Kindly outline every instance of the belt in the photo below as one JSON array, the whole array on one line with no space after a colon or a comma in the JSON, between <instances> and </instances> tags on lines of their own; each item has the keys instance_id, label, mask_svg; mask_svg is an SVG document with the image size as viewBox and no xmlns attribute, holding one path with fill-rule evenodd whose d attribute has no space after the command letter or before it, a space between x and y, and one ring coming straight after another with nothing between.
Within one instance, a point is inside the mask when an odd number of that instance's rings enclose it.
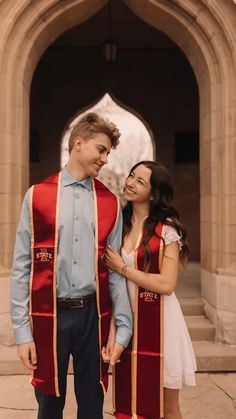
<instances>
[{"instance_id":1,"label":"belt","mask_svg":"<svg viewBox=\"0 0 236 419\"><path fill-rule=\"evenodd\" d=\"M88 294L90 295L74 298L57 298L57 308L62 309L78 308L82 308L96 301L96 293L92 294Z\"/></svg>"}]
</instances>

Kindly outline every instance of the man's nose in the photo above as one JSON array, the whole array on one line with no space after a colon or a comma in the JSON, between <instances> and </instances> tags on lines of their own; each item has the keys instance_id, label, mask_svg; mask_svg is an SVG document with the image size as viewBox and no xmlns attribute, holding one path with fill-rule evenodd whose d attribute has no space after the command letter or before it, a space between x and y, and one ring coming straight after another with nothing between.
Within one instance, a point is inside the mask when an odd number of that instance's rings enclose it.
<instances>
[{"instance_id":1,"label":"man's nose","mask_svg":"<svg viewBox=\"0 0 236 419\"><path fill-rule=\"evenodd\" d=\"M101 160L103 164L107 164L108 160L108 158L107 154L104 153L101 158Z\"/></svg>"}]
</instances>

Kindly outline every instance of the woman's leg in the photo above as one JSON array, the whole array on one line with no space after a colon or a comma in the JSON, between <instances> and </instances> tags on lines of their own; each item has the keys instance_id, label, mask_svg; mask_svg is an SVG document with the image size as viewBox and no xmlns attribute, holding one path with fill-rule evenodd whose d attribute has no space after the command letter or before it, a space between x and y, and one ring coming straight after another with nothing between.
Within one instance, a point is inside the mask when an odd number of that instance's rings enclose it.
<instances>
[{"instance_id":1,"label":"woman's leg","mask_svg":"<svg viewBox=\"0 0 236 419\"><path fill-rule=\"evenodd\" d=\"M164 388L164 419L182 419L182 416L180 411L179 402L179 391L178 389L174 389Z\"/></svg>"}]
</instances>

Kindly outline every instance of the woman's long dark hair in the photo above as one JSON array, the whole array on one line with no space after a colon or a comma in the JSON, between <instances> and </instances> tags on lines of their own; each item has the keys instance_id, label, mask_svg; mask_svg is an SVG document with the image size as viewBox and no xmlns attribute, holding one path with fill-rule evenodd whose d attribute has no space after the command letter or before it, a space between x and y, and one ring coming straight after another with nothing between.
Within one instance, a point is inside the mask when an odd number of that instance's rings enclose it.
<instances>
[{"instance_id":1,"label":"woman's long dark hair","mask_svg":"<svg viewBox=\"0 0 236 419\"><path fill-rule=\"evenodd\" d=\"M162 164L152 161L141 161L132 167L128 177L139 165L143 165L151 170L151 175L150 179L151 187L152 200L150 200L149 215L144 221L142 246L144 251L145 261L143 270L148 271L151 260L151 252L148 243L154 233L156 226L159 222L173 227L181 238L182 246L180 252L180 259L183 264L187 261L189 254L189 249L187 241L187 229L179 220L179 215L176 209L172 205L173 198L174 194L171 179L168 171ZM123 239L129 233L132 227L132 215L133 211L131 202L128 202L123 211L124 226L123 233Z\"/></svg>"}]
</instances>

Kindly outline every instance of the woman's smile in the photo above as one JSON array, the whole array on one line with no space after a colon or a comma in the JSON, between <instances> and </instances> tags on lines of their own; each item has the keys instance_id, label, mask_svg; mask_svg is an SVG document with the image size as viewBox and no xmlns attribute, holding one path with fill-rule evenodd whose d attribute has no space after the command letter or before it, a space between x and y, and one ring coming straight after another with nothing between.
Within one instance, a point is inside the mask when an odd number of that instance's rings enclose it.
<instances>
[{"instance_id":1,"label":"woman's smile","mask_svg":"<svg viewBox=\"0 0 236 419\"><path fill-rule=\"evenodd\" d=\"M131 194L136 194L136 192L128 187L126 185L125 191L126 193Z\"/></svg>"}]
</instances>

